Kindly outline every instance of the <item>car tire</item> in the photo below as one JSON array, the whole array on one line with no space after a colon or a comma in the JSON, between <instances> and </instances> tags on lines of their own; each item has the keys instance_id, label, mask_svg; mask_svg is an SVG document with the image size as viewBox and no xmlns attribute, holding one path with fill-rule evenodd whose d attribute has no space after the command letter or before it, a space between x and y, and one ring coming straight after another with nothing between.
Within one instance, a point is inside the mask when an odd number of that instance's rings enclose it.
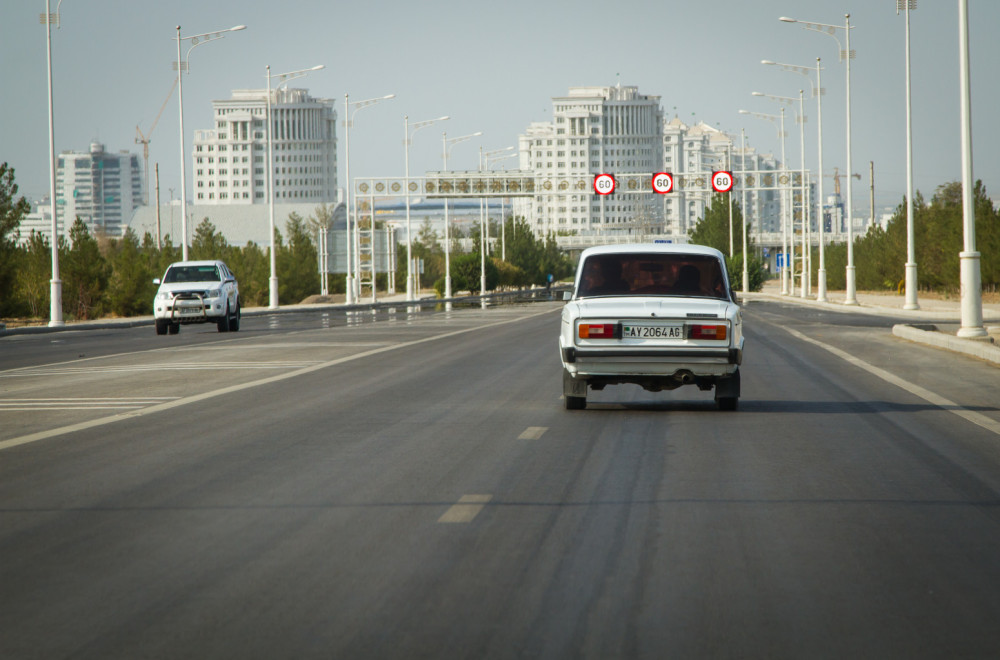
<instances>
[{"instance_id":1,"label":"car tire","mask_svg":"<svg viewBox=\"0 0 1000 660\"><path fill-rule=\"evenodd\" d=\"M738 409L738 405L739 399L736 397L719 397L716 401L720 410L725 411L734 411Z\"/></svg>"},{"instance_id":2,"label":"car tire","mask_svg":"<svg viewBox=\"0 0 1000 660\"><path fill-rule=\"evenodd\" d=\"M217 328L220 333L228 332L230 327L230 311L227 303L226 313L217 322Z\"/></svg>"},{"instance_id":3,"label":"car tire","mask_svg":"<svg viewBox=\"0 0 1000 660\"><path fill-rule=\"evenodd\" d=\"M228 330L231 332L237 332L240 328L241 312L239 300L237 299L236 309L232 316L228 320Z\"/></svg>"},{"instance_id":4,"label":"car tire","mask_svg":"<svg viewBox=\"0 0 1000 660\"><path fill-rule=\"evenodd\" d=\"M174 323L169 325L168 330L169 334L174 335L178 334L180 329L180 324Z\"/></svg>"},{"instance_id":5,"label":"car tire","mask_svg":"<svg viewBox=\"0 0 1000 660\"><path fill-rule=\"evenodd\" d=\"M157 335L166 335L170 324L167 320L163 319L155 319L155 330Z\"/></svg>"},{"instance_id":6,"label":"car tire","mask_svg":"<svg viewBox=\"0 0 1000 660\"><path fill-rule=\"evenodd\" d=\"M565 396L565 410L582 410L586 408L586 397L570 396Z\"/></svg>"}]
</instances>

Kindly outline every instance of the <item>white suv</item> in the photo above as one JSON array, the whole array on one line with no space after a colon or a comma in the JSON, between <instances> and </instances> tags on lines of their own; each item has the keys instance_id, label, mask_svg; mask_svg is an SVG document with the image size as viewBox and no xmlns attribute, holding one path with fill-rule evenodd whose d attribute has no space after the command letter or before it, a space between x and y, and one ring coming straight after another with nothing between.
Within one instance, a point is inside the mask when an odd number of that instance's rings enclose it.
<instances>
[{"instance_id":1,"label":"white suv","mask_svg":"<svg viewBox=\"0 0 1000 660\"><path fill-rule=\"evenodd\" d=\"M563 390L566 409L585 409L587 389L602 390L608 384L635 383L650 391L671 390L690 383L706 391L714 388L717 405L724 410L736 410L740 393L740 367L743 349L742 314L728 281L724 258L718 250L699 245L634 244L604 246L587 249L581 255L574 287L563 310L559 343L563 372Z\"/></svg>"},{"instance_id":2,"label":"white suv","mask_svg":"<svg viewBox=\"0 0 1000 660\"><path fill-rule=\"evenodd\" d=\"M237 280L223 261L216 260L175 262L168 267L162 279L153 280L159 287L154 302L154 315L157 335L176 334L181 324L216 323L219 332L238 331L240 326L240 301Z\"/></svg>"}]
</instances>

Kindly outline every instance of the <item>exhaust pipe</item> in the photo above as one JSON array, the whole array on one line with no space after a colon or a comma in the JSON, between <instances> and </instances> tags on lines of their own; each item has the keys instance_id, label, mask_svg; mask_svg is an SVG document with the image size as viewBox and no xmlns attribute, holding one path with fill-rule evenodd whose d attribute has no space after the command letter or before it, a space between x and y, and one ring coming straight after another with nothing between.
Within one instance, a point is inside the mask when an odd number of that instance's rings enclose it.
<instances>
[{"instance_id":1,"label":"exhaust pipe","mask_svg":"<svg viewBox=\"0 0 1000 660\"><path fill-rule=\"evenodd\" d=\"M691 384L695 382L695 376L691 371L687 370L679 370L672 376L683 384Z\"/></svg>"}]
</instances>

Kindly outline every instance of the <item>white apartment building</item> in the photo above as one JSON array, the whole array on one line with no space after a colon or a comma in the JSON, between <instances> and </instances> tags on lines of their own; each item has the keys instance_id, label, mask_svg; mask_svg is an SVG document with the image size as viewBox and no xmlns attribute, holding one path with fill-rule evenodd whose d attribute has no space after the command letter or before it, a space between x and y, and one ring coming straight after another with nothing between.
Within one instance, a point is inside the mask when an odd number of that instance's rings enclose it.
<instances>
[{"instance_id":1,"label":"white apartment building","mask_svg":"<svg viewBox=\"0 0 1000 660\"><path fill-rule=\"evenodd\" d=\"M193 202L197 205L247 205L268 204L266 108L266 90L233 90L231 99L213 101L214 130L195 130L192 155L194 178ZM274 176L274 200L276 204L332 203L337 201L337 170L336 113L333 100L312 98L305 89L272 89L272 141Z\"/></svg>"},{"instance_id":2,"label":"white apartment building","mask_svg":"<svg viewBox=\"0 0 1000 660\"><path fill-rule=\"evenodd\" d=\"M640 94L636 86L619 86L570 88L567 96L553 98L552 122L533 122L519 140L520 168L535 171L537 184L546 192L528 200L520 200L514 211L530 220L538 234L575 232L584 235L600 233L631 233L654 222L657 215L655 200L649 195L633 194L595 195L592 186L594 175L601 173L619 174L656 171L662 161L660 97Z\"/></svg>"},{"instance_id":3,"label":"white apartment building","mask_svg":"<svg viewBox=\"0 0 1000 660\"><path fill-rule=\"evenodd\" d=\"M114 154L105 151L104 145L93 141L88 152L65 151L58 156L56 178L56 210L59 232L66 237L77 217L87 224L92 233L103 232L113 236L120 236L136 208L141 205L144 197L144 184L140 156L124 151ZM48 228L38 227L47 235L51 235L51 224Z\"/></svg>"}]
</instances>

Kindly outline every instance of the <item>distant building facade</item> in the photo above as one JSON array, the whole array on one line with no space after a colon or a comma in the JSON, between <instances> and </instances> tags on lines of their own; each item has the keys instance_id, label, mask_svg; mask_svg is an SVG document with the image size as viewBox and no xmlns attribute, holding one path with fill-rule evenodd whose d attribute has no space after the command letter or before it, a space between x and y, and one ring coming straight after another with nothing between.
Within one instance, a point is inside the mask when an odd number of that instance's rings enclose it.
<instances>
[{"instance_id":1,"label":"distant building facade","mask_svg":"<svg viewBox=\"0 0 1000 660\"><path fill-rule=\"evenodd\" d=\"M81 219L93 233L103 232L113 236L121 235L135 209L143 203L145 188L140 156L124 151L114 154L105 151L104 145L94 141L87 152L65 151L58 156L56 178L56 215L60 234L67 236L70 228L77 218ZM44 233L51 236L51 224Z\"/></svg>"},{"instance_id":2,"label":"distant building facade","mask_svg":"<svg viewBox=\"0 0 1000 660\"><path fill-rule=\"evenodd\" d=\"M195 130L192 155L194 178L193 202L198 205L251 205L268 203L266 100L266 90L233 90L231 99L213 101L214 129ZM337 162L336 113L333 100L312 98L305 89L272 89L272 141L274 176L274 202L288 204L311 203L335 203L337 199Z\"/></svg>"}]
</instances>

